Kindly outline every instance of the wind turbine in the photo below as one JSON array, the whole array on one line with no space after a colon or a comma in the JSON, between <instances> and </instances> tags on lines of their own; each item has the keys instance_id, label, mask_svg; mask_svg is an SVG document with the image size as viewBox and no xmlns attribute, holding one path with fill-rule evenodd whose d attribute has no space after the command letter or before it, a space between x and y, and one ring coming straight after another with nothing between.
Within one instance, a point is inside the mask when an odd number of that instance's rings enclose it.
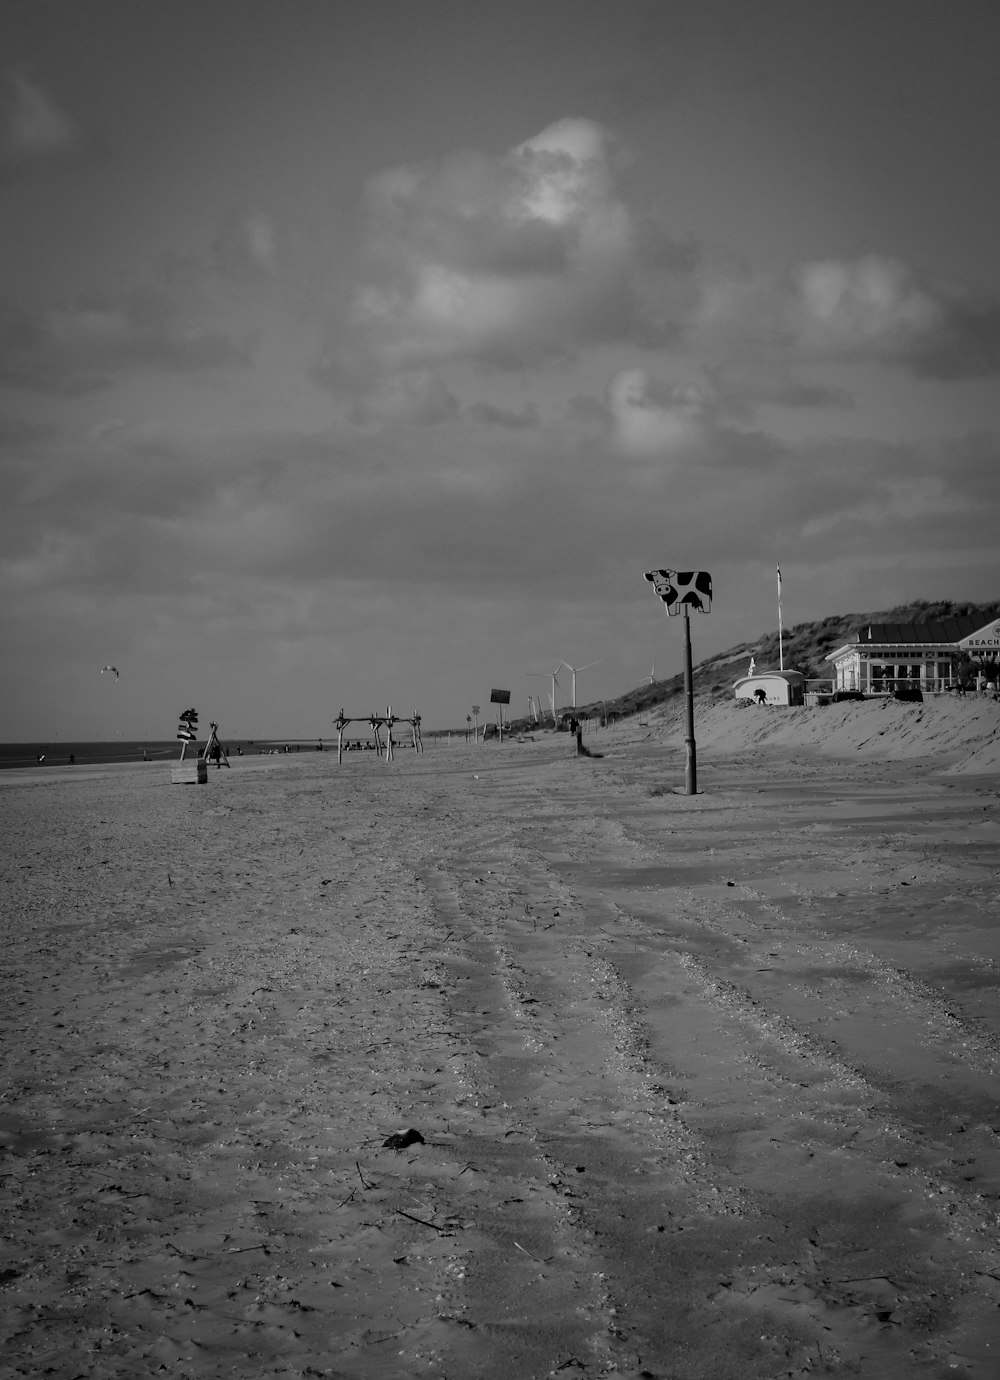
<instances>
[{"instance_id":1,"label":"wind turbine","mask_svg":"<svg viewBox=\"0 0 1000 1380\"><path fill-rule=\"evenodd\" d=\"M555 670L549 673L527 673L532 676L551 679L551 690L550 699L553 721L554 725L556 721L556 688L559 684L558 679L558 672L566 663L560 661Z\"/></svg>"},{"instance_id":2,"label":"wind turbine","mask_svg":"<svg viewBox=\"0 0 1000 1380\"><path fill-rule=\"evenodd\" d=\"M600 663L601 662L590 663L580 667L575 667L564 661L560 664L571 671L572 677L572 708L576 709L576 676L579 671L585 670Z\"/></svg>"}]
</instances>

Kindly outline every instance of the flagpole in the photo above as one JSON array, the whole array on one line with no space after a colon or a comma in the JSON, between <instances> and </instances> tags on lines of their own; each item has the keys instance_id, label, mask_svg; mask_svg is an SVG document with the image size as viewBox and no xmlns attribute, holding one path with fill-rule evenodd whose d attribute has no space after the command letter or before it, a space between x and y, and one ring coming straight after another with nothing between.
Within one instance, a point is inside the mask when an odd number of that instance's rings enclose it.
<instances>
[{"instance_id":1,"label":"flagpole","mask_svg":"<svg viewBox=\"0 0 1000 1380\"><path fill-rule=\"evenodd\" d=\"M783 646L782 623L781 594L781 577L780 564L776 564L777 576L779 640L779 669L783 671Z\"/></svg>"}]
</instances>

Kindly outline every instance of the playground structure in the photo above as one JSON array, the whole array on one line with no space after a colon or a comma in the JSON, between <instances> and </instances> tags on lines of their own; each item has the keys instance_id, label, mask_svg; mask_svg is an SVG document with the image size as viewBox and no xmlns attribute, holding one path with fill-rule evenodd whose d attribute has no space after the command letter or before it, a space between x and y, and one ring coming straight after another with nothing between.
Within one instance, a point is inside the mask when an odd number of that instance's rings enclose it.
<instances>
[{"instance_id":1,"label":"playground structure","mask_svg":"<svg viewBox=\"0 0 1000 1380\"><path fill-rule=\"evenodd\" d=\"M420 729L421 715L415 711L410 717L402 716L394 716L390 706L383 715L372 713L367 716L346 716L342 708L335 723L338 733L338 764L343 760L343 730L351 723L368 723L374 733L377 751L381 754L384 745L385 762L389 763L394 760L393 726L397 723L407 723L411 725L412 735L412 746L416 752L423 752L423 747ZM381 729L386 728L385 742L383 746Z\"/></svg>"},{"instance_id":2,"label":"playground structure","mask_svg":"<svg viewBox=\"0 0 1000 1380\"><path fill-rule=\"evenodd\" d=\"M215 762L217 769L224 763L227 768L231 768L227 752L218 737L218 724L213 722L210 726L211 732L201 755L207 762L211 760Z\"/></svg>"}]
</instances>

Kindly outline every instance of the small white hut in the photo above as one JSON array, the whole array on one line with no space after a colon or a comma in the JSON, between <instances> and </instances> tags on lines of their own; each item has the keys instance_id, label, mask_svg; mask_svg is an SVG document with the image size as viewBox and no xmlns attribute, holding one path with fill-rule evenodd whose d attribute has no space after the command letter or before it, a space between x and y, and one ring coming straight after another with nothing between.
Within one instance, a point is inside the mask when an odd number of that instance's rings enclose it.
<instances>
[{"instance_id":1,"label":"small white hut","mask_svg":"<svg viewBox=\"0 0 1000 1380\"><path fill-rule=\"evenodd\" d=\"M784 706L804 704L805 674L794 670L761 671L741 677L734 683L735 699L755 701L763 704Z\"/></svg>"}]
</instances>

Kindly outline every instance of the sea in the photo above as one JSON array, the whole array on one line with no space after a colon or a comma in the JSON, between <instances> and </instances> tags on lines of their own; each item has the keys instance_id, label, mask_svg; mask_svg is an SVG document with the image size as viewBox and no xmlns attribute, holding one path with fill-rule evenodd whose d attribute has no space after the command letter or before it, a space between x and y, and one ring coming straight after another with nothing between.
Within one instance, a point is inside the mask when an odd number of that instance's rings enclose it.
<instances>
[{"instance_id":1,"label":"sea","mask_svg":"<svg viewBox=\"0 0 1000 1380\"><path fill-rule=\"evenodd\" d=\"M107 764L180 760L181 742L174 740L147 740L133 741L118 739L107 742L77 742L57 740L0 744L0 770L26 767ZM318 740L227 740L223 744L229 756L262 753L316 751ZM336 747L336 740L324 742L324 748ZM194 755L189 747L187 757ZM204 748L203 740L196 745Z\"/></svg>"}]
</instances>

